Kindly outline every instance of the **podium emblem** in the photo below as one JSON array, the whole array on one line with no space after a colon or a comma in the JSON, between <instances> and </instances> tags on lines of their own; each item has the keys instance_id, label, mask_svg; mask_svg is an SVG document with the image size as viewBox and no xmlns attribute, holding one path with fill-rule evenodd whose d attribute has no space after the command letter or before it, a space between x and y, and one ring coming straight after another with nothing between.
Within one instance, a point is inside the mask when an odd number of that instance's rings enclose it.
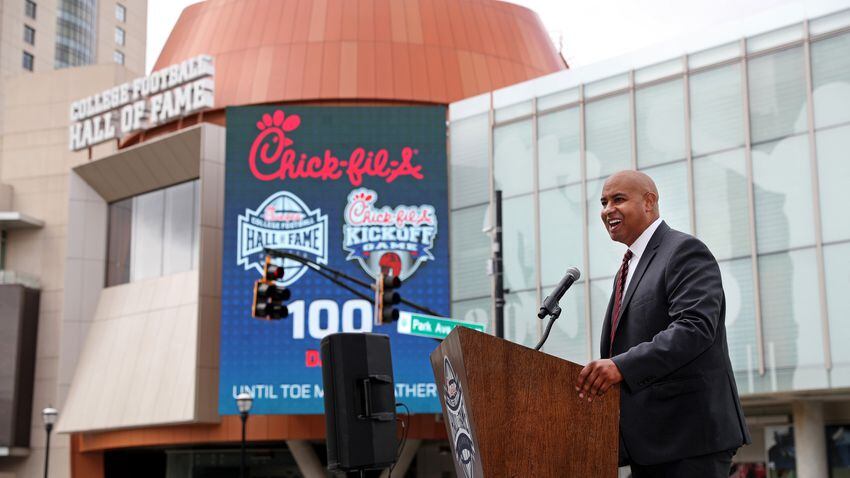
<instances>
[{"instance_id":1,"label":"podium emblem","mask_svg":"<svg viewBox=\"0 0 850 478\"><path fill-rule=\"evenodd\" d=\"M469 424L469 419L464 400L463 391L448 357L444 357L444 380L443 389L445 406L448 411L449 426L451 431L451 441L454 451L454 458L458 467L463 471L465 478L474 478L474 463L476 456L476 450Z\"/></svg>"}]
</instances>

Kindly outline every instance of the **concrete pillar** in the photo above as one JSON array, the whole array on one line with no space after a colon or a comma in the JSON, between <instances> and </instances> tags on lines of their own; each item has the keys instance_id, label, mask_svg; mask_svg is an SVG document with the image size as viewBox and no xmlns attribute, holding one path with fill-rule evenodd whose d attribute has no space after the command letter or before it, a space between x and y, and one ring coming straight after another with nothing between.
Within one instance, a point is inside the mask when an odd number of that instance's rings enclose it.
<instances>
[{"instance_id":1,"label":"concrete pillar","mask_svg":"<svg viewBox=\"0 0 850 478\"><path fill-rule=\"evenodd\" d=\"M810 401L798 401L793 403L793 415L794 437L797 477L802 478L820 478L828 476L828 469L823 406L822 402Z\"/></svg>"},{"instance_id":2,"label":"concrete pillar","mask_svg":"<svg viewBox=\"0 0 850 478\"><path fill-rule=\"evenodd\" d=\"M303 476L307 478L326 478L325 470L315 451L309 441L301 440L287 440L286 443L290 450Z\"/></svg>"}]
</instances>

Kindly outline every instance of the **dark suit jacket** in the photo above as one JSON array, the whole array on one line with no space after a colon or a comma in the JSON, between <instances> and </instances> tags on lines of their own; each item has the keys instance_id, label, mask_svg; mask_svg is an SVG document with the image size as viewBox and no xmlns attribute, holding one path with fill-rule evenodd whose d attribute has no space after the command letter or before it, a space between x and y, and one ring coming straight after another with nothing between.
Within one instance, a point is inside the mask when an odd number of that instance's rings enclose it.
<instances>
[{"instance_id":1,"label":"dark suit jacket","mask_svg":"<svg viewBox=\"0 0 850 478\"><path fill-rule=\"evenodd\" d=\"M706 246L696 238L672 229L663 221L652 236L639 262L623 298L619 320L616 327L611 357L625 379L621 384L621 465L626 455L636 464L651 465L737 448L750 441L729 358L725 325L725 300L718 264ZM603 358L609 358L613 292L603 325L600 351Z\"/></svg>"}]
</instances>

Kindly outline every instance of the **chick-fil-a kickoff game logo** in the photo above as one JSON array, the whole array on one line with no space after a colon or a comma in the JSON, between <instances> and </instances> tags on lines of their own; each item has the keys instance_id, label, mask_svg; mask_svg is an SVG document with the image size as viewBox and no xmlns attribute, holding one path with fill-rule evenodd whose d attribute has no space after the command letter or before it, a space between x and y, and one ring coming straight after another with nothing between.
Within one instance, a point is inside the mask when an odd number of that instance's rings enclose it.
<instances>
[{"instance_id":1,"label":"chick-fil-a kickoff game logo","mask_svg":"<svg viewBox=\"0 0 850 478\"><path fill-rule=\"evenodd\" d=\"M431 252L437 232L437 219L435 209L432 205L384 207L376 207L378 196L375 191L364 188L357 188L349 193L347 206L344 211L343 247L348 253L347 260L356 260L369 275L376 278L381 274L390 274L405 280L416 271L423 262L434 258Z\"/></svg>"},{"instance_id":2,"label":"chick-fil-a kickoff game logo","mask_svg":"<svg viewBox=\"0 0 850 478\"><path fill-rule=\"evenodd\" d=\"M313 155L295 150L293 139L287 136L301 125L301 117L295 114L286 115L283 110L277 110L272 114L265 113L256 125L260 132L252 144L248 159L251 173L259 180L265 181L308 178L326 180L336 180L346 176L353 186L360 186L364 176L383 178L388 184L400 177L407 176L420 180L424 178L421 165L414 165L414 158L420 151L411 147L403 147L395 156L385 148L370 151L358 146L352 151L347 159L339 159L331 149L326 149L322 155Z\"/></svg>"}]
</instances>

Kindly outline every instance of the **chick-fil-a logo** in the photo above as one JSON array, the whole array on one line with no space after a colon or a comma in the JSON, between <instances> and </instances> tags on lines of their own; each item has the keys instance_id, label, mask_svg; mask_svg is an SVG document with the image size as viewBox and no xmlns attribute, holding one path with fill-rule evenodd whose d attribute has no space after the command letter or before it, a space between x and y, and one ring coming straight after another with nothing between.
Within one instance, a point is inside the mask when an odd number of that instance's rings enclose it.
<instances>
[{"instance_id":1,"label":"chick-fil-a logo","mask_svg":"<svg viewBox=\"0 0 850 478\"><path fill-rule=\"evenodd\" d=\"M385 206L379 209L374 205L378 195L374 191L366 189L359 189L349 194L349 201L344 212L344 217L347 224L353 226L368 226L372 225L383 226L395 226L399 228L406 226L434 225L436 221L435 210L432 205L414 206L399 206L394 209Z\"/></svg>"},{"instance_id":2,"label":"chick-fil-a logo","mask_svg":"<svg viewBox=\"0 0 850 478\"><path fill-rule=\"evenodd\" d=\"M337 180L345 174L352 185L359 186L365 176L379 177L390 183L403 176L409 176L417 180L423 179L422 166L413 164L413 158L419 153L418 149L407 147L402 148L399 159L392 159L387 149L383 148L376 151L368 151L362 147L355 148L346 159L340 160L330 149L326 149L322 155L312 155L297 151L292 148L294 141L286 135L296 130L301 124L300 116L293 114L287 115L281 110L277 110L272 114L265 113L256 125L260 132L253 142L248 160L250 169L255 178L265 181L308 178L326 180Z\"/></svg>"},{"instance_id":3,"label":"chick-fil-a logo","mask_svg":"<svg viewBox=\"0 0 850 478\"><path fill-rule=\"evenodd\" d=\"M392 208L388 206L378 207L376 203L378 196L374 190L359 188L350 192L344 212L343 239L343 249L350 253L345 259L358 261L366 273L376 278L382 274L390 273L402 280L407 280L425 261L434 260L432 250L437 232L437 218L435 208L431 205L410 206L402 205Z\"/></svg>"}]
</instances>

